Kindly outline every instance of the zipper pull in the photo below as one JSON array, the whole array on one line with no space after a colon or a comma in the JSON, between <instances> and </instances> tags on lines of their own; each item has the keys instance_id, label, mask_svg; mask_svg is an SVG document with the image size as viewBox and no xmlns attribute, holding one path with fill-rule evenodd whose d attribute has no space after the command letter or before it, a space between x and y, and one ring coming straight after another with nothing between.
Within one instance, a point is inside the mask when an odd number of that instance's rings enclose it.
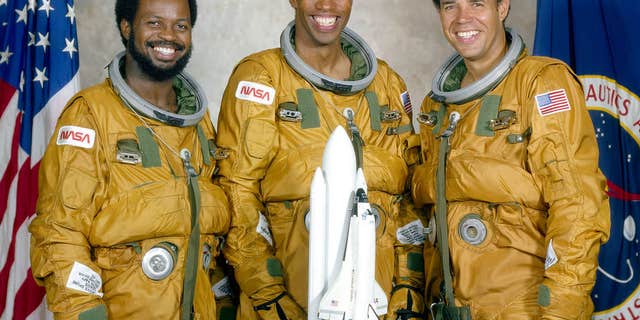
<instances>
[{"instance_id":1,"label":"zipper pull","mask_svg":"<svg viewBox=\"0 0 640 320\"><path fill-rule=\"evenodd\" d=\"M189 150L185 148L180 151L180 156L183 162L183 164L185 171L189 176L190 177L196 177L197 175L196 171L192 166L190 163L191 155L190 151Z\"/></svg>"},{"instance_id":2,"label":"zipper pull","mask_svg":"<svg viewBox=\"0 0 640 320\"><path fill-rule=\"evenodd\" d=\"M450 114L449 119L449 125L447 128L438 138L444 137L447 138L453 135L455 129L461 117L459 113L455 111Z\"/></svg>"}]
</instances>

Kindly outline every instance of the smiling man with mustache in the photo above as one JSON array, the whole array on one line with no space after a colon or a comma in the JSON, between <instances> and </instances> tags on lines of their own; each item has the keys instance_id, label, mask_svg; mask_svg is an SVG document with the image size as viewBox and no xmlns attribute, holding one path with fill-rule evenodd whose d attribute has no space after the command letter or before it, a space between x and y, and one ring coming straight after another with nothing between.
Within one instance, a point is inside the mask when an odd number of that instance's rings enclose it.
<instances>
[{"instance_id":1,"label":"smiling man with mustache","mask_svg":"<svg viewBox=\"0 0 640 320\"><path fill-rule=\"evenodd\" d=\"M411 183L415 204L428 209L436 227L432 243L425 245L426 291L437 296L434 301L427 300L436 319L455 320L541 319L546 320L572 319L591 320L593 309L590 293L595 282L599 248L609 237L610 219L605 179L598 167L598 145L579 79L567 65L560 61L546 57L529 56L522 40L515 31L504 27L510 8L510 0L432 0L440 19L443 34L456 52L436 72L429 95L425 98L418 118L424 163L417 167Z\"/></svg>"}]
</instances>

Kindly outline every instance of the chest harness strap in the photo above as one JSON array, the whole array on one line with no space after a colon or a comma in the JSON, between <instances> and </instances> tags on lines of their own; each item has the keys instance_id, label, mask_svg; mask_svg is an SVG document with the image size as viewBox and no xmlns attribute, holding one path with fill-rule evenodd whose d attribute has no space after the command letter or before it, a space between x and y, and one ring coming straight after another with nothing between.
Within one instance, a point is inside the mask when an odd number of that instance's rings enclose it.
<instances>
[{"instance_id":1,"label":"chest harness strap","mask_svg":"<svg viewBox=\"0 0 640 320\"><path fill-rule=\"evenodd\" d=\"M453 134L458 122L460 119L460 114L456 112L451 112L449 119L449 125L439 137L440 141L436 179L436 205L437 241L441 259L444 283L444 293L441 302L432 304L431 309L432 315L435 320L471 320L471 314L468 306L458 307L455 306L455 298L453 290L450 260L450 254L448 242L447 213L446 188L446 161L450 147L450 138ZM440 114L444 113L446 106L442 103Z\"/></svg>"},{"instance_id":2,"label":"chest harness strap","mask_svg":"<svg viewBox=\"0 0 640 320\"><path fill-rule=\"evenodd\" d=\"M189 320L193 318L192 311L195 288L195 282L197 274L199 251L199 245L200 229L199 222L200 200L200 192L198 184L198 175L196 171L190 163L191 155L187 149L183 149L180 153L187 176L187 182L189 193L189 200L191 207L191 226L192 226L187 249L187 258L185 268L185 275L183 285L182 310L181 315L181 320Z\"/></svg>"}]
</instances>

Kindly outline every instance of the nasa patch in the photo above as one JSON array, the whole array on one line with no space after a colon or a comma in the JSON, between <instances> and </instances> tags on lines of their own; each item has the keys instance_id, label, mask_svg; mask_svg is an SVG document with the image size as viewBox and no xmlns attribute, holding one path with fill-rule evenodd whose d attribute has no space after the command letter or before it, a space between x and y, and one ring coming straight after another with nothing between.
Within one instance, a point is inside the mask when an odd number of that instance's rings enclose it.
<instances>
[{"instance_id":1,"label":"nasa patch","mask_svg":"<svg viewBox=\"0 0 640 320\"><path fill-rule=\"evenodd\" d=\"M600 152L600 168L607 179L610 213L610 238L600 249L595 286L592 292L592 299L595 305L594 320L624 319L638 319L640 315L640 235L637 227L640 222L640 179L640 166L638 162L640 155L640 101L636 94L613 79L604 76L590 75L580 77L584 88L586 104L593 123Z\"/></svg>"},{"instance_id":2,"label":"nasa patch","mask_svg":"<svg viewBox=\"0 0 640 320\"><path fill-rule=\"evenodd\" d=\"M57 145L67 145L89 149L93 147L95 140L95 131L91 129L75 126L64 126L59 129L56 141Z\"/></svg>"},{"instance_id":3,"label":"nasa patch","mask_svg":"<svg viewBox=\"0 0 640 320\"><path fill-rule=\"evenodd\" d=\"M253 82L245 81L240 81L237 88L235 95L236 98L253 102L265 105L270 105L273 103L275 96L275 89L271 87L261 84Z\"/></svg>"}]
</instances>

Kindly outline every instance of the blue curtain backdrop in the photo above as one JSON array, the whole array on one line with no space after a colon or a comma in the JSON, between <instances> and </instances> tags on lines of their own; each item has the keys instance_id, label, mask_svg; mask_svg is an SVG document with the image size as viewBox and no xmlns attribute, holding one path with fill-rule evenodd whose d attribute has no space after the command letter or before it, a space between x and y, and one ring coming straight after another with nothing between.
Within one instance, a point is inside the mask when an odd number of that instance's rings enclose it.
<instances>
[{"instance_id":1,"label":"blue curtain backdrop","mask_svg":"<svg viewBox=\"0 0 640 320\"><path fill-rule=\"evenodd\" d=\"M597 136L600 152L600 166L608 181L611 210L611 237L608 243L601 249L596 284L592 294L596 309L594 319L639 319L640 313L640 240L640 159L640 86L640 0L538 0L537 23L534 50L534 54L554 57L563 60L572 67L579 76L584 86L586 100Z\"/></svg>"}]
</instances>

